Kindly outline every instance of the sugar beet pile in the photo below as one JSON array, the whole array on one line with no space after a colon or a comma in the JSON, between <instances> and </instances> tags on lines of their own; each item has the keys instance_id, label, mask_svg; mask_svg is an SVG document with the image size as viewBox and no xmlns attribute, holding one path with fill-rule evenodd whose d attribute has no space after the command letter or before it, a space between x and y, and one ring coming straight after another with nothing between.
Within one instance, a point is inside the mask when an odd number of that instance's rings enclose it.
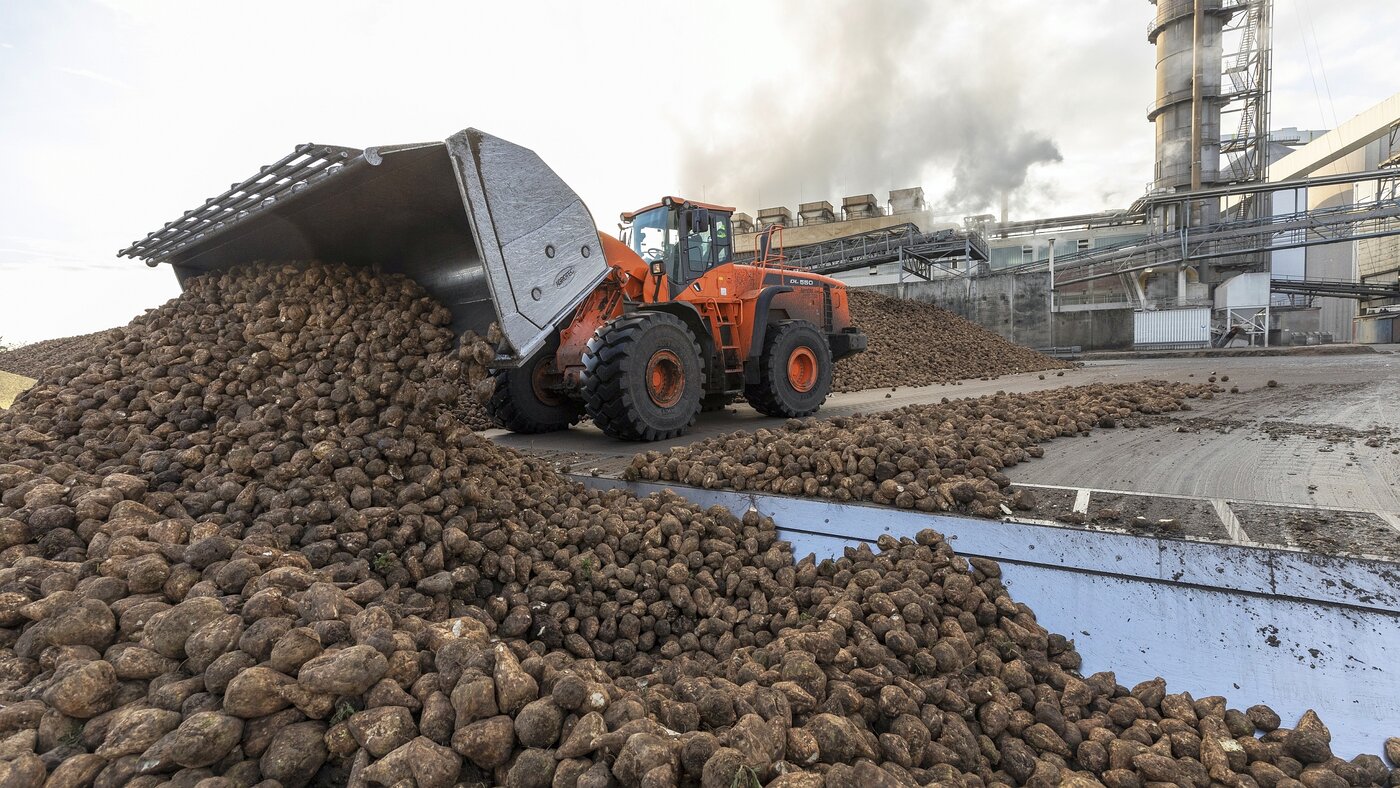
<instances>
[{"instance_id":1,"label":"sugar beet pile","mask_svg":"<svg viewBox=\"0 0 1400 788\"><path fill-rule=\"evenodd\" d=\"M32 378L39 378L44 370L52 366L64 366L83 361L104 351L114 332L110 329L88 334L40 341L11 350L0 352L0 370Z\"/></svg>"},{"instance_id":2,"label":"sugar beet pile","mask_svg":"<svg viewBox=\"0 0 1400 788\"><path fill-rule=\"evenodd\" d=\"M1012 484L1001 469L1044 454L1040 443L1057 437L1082 435L1097 427L1115 427L1119 419L1138 414L1158 414L1190 408L1187 399L1213 397L1218 386L1148 382L1132 384L1097 384L1021 394L1002 394L908 406L880 413L848 417L792 419L780 427L718 435L664 452L650 451L636 455L624 474L630 479L674 481L707 488L728 488L851 501L867 501L930 512L956 509L987 517L1000 517L1006 504L1033 509L1026 490L1010 497L1002 492Z\"/></svg>"},{"instance_id":3,"label":"sugar beet pile","mask_svg":"<svg viewBox=\"0 0 1400 788\"><path fill-rule=\"evenodd\" d=\"M886 387L929 385L973 378L988 378L1017 373L1072 368L1072 364L1054 359L1006 340L994 333L949 311L927 303L888 297L866 289L849 288L852 320L868 335L869 345L866 351L836 362L832 391L841 392Z\"/></svg>"},{"instance_id":4,"label":"sugar beet pile","mask_svg":"<svg viewBox=\"0 0 1400 788\"><path fill-rule=\"evenodd\" d=\"M51 374L0 419L0 784L20 786L277 785L739 786L1008 785L1208 786L1379 785L1392 777L1379 757L1332 758L1326 728L1311 714L1288 730L1269 708L1228 709L1223 698L1169 694L1160 680L1122 688L1110 672L1081 677L1072 643L1047 632L1005 592L995 562L959 559L936 533L849 550L836 561L796 561L769 521L663 498L589 492L558 477L543 462L489 444L450 415L455 355L446 312L406 281L324 266L282 266L200 279L180 298L122 329L104 363Z\"/></svg>"}]
</instances>

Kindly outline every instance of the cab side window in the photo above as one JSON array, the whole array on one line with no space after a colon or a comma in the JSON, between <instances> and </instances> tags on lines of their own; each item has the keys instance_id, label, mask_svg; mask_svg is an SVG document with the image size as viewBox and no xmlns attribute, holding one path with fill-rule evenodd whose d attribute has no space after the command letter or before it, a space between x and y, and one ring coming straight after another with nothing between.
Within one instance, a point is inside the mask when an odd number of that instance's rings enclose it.
<instances>
[{"instance_id":1,"label":"cab side window","mask_svg":"<svg viewBox=\"0 0 1400 788\"><path fill-rule=\"evenodd\" d=\"M701 230L692 230L687 236L687 267L688 279L698 278L713 266L713 254L714 248L711 229L707 228Z\"/></svg>"},{"instance_id":2,"label":"cab side window","mask_svg":"<svg viewBox=\"0 0 1400 788\"><path fill-rule=\"evenodd\" d=\"M715 215L712 226L714 238L715 260L716 265L732 262L732 240L730 235L729 220L727 216L721 215Z\"/></svg>"}]
</instances>

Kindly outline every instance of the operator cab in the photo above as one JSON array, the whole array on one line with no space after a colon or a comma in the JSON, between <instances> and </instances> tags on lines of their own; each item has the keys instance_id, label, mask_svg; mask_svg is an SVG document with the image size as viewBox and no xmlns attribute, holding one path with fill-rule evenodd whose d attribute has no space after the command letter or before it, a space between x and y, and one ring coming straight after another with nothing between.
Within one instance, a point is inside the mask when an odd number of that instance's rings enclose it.
<instances>
[{"instance_id":1,"label":"operator cab","mask_svg":"<svg viewBox=\"0 0 1400 788\"><path fill-rule=\"evenodd\" d=\"M658 262L669 280L672 298L712 268L733 262L731 218L734 208L698 202L667 196L658 203L620 215L623 221L621 239L626 243L654 269Z\"/></svg>"}]
</instances>

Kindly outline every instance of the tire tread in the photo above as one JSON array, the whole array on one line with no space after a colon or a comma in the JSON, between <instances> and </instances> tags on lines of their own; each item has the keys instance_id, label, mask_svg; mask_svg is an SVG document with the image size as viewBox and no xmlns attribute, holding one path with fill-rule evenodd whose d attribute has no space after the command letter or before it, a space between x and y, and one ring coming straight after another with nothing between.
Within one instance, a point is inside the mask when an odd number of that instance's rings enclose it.
<instances>
[{"instance_id":1,"label":"tire tread","mask_svg":"<svg viewBox=\"0 0 1400 788\"><path fill-rule=\"evenodd\" d=\"M809 328L819 334L815 325L807 321L791 320L772 325L765 338L764 348L759 360L759 384L746 386L744 396L750 406L760 413L768 416L793 418L809 416L816 412L825 401L830 389L831 367L830 350L823 342L818 349L818 360L827 367L825 376L826 388L814 406L809 409L800 408L785 400L778 384L786 379L786 368L774 358L774 348L781 344L787 335Z\"/></svg>"},{"instance_id":2,"label":"tire tread","mask_svg":"<svg viewBox=\"0 0 1400 788\"><path fill-rule=\"evenodd\" d=\"M679 328L689 337L695 359L700 360L700 348L693 335L680 319L664 312L646 312L621 316L601 327L588 342L583 358L585 369L582 389L585 412L604 433L619 439L641 441L663 440L685 433L695 421L695 413L684 427L674 429L662 429L647 423L622 384L623 366L631 356L633 347L652 324L667 323ZM697 383L703 387L703 379Z\"/></svg>"}]
</instances>

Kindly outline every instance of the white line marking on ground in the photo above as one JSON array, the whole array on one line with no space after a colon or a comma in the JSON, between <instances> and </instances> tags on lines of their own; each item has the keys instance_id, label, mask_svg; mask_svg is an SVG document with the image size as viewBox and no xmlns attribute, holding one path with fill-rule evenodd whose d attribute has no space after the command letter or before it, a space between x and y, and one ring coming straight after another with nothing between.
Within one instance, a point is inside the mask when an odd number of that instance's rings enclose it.
<instances>
[{"instance_id":1,"label":"white line marking on ground","mask_svg":"<svg viewBox=\"0 0 1400 788\"><path fill-rule=\"evenodd\" d=\"M1088 489L1078 489L1072 511L1081 514L1087 514L1088 512L1091 491Z\"/></svg>"},{"instance_id":2,"label":"white line marking on ground","mask_svg":"<svg viewBox=\"0 0 1400 788\"><path fill-rule=\"evenodd\" d=\"M1209 499L1215 511L1229 534L1231 539L1237 543L1246 544L1250 542L1249 538L1229 504L1224 498Z\"/></svg>"},{"instance_id":3,"label":"white line marking on ground","mask_svg":"<svg viewBox=\"0 0 1400 788\"><path fill-rule=\"evenodd\" d=\"M1383 512L1376 512L1377 515L1395 530L1400 531L1400 515Z\"/></svg>"}]
</instances>

